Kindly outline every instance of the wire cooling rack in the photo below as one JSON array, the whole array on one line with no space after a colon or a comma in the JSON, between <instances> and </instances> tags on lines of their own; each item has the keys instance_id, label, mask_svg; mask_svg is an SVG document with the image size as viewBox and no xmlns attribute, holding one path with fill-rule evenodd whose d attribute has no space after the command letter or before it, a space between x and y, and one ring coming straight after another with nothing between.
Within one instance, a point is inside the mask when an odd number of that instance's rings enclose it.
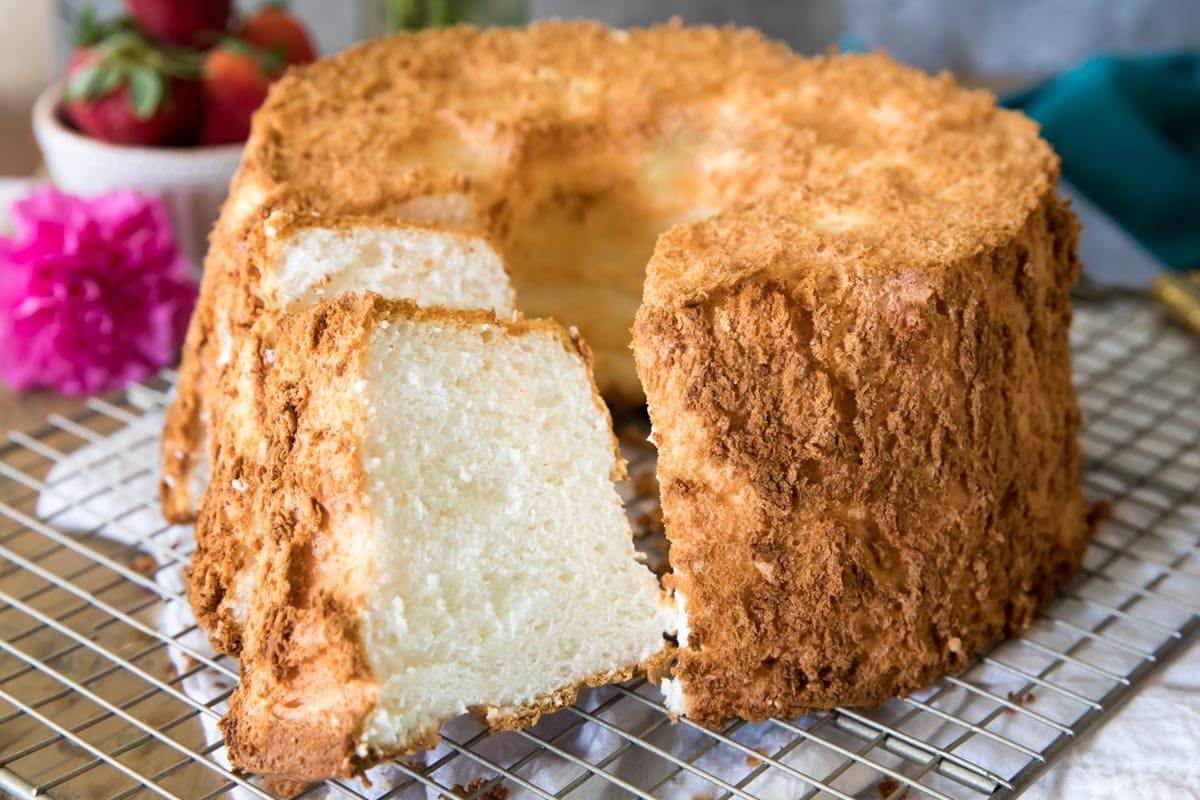
<instances>
[{"instance_id":1,"label":"wire cooling rack","mask_svg":"<svg viewBox=\"0 0 1200 800\"><path fill-rule=\"evenodd\" d=\"M1014 796L1075 741L1112 715L1158 665L1184 645L1200 623L1200 345L1142 301L1122 300L1079 305L1073 335L1079 401L1084 411L1085 486L1091 500L1109 499L1112 513L1094 537L1082 572L1022 636L989 648L966 671L875 710L850 709L758 724L736 722L717 732L668 721L653 687L640 680L588 692L575 705L524 731L491 735L467 717L448 724L438 750L377 769L370 787L354 780L309 787L304 797L689 797L969 798ZM167 375L114 400L92 399L73 417L54 416L35 434L11 433L0 447L0 793L76 798L180 797L273 797L267 789L228 768L215 726L237 673L235 663L210 653L184 608L179 574L190 547L187 530L162 524L154 495L158 420L172 376ZM626 490L642 546L661 562L652 484L653 454L625 435L635 481Z\"/></svg>"}]
</instances>

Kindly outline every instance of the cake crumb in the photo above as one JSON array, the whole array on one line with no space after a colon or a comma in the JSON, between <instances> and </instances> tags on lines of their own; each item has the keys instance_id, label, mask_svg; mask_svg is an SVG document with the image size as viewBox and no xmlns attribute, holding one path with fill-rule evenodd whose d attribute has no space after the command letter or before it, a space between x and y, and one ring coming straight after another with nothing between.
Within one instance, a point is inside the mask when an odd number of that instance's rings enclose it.
<instances>
[{"instance_id":1,"label":"cake crumb","mask_svg":"<svg viewBox=\"0 0 1200 800\"><path fill-rule=\"evenodd\" d=\"M901 787L899 782L891 778L884 778L877 787L881 800L886 800L894 795ZM908 794L908 790L906 787L903 792L895 797L895 800L905 800Z\"/></svg>"},{"instance_id":2,"label":"cake crumb","mask_svg":"<svg viewBox=\"0 0 1200 800\"><path fill-rule=\"evenodd\" d=\"M131 569L144 576L148 575L154 571L157 565L155 558L148 554L143 553L135 556L131 562Z\"/></svg>"},{"instance_id":3,"label":"cake crumb","mask_svg":"<svg viewBox=\"0 0 1200 800\"><path fill-rule=\"evenodd\" d=\"M1035 695L1031 692L1023 695L1009 691L1007 694L1007 700L1017 706L1022 707L1026 705L1033 704L1036 700ZM1016 714L1015 709L1008 707L1003 710L1003 713L1010 714Z\"/></svg>"},{"instance_id":4,"label":"cake crumb","mask_svg":"<svg viewBox=\"0 0 1200 800\"><path fill-rule=\"evenodd\" d=\"M457 798L473 797L477 800L507 800L510 794L508 789L501 785L496 785L479 795L475 795L486 782L484 778L473 778L466 786L457 783L452 787L453 797L445 794L439 794L439 800L453 800Z\"/></svg>"},{"instance_id":5,"label":"cake crumb","mask_svg":"<svg viewBox=\"0 0 1200 800\"><path fill-rule=\"evenodd\" d=\"M1089 534L1094 533L1100 524L1112 516L1113 512L1113 503L1107 499L1102 499L1091 505L1088 511L1086 518Z\"/></svg>"}]
</instances>

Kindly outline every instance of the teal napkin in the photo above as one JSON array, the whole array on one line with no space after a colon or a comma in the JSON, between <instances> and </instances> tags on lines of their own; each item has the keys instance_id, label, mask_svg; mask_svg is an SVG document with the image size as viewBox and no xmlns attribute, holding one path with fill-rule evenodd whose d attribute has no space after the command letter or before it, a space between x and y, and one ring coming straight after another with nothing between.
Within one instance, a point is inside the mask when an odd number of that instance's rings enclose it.
<instances>
[{"instance_id":1,"label":"teal napkin","mask_svg":"<svg viewBox=\"0 0 1200 800\"><path fill-rule=\"evenodd\" d=\"M1124 58L1096 57L1042 84L1005 97L1003 103L1022 110L1042 124L1042 132L1061 157L1064 177L1105 211L1165 264L1177 269L1200 268L1200 55L1171 54Z\"/></svg>"}]
</instances>

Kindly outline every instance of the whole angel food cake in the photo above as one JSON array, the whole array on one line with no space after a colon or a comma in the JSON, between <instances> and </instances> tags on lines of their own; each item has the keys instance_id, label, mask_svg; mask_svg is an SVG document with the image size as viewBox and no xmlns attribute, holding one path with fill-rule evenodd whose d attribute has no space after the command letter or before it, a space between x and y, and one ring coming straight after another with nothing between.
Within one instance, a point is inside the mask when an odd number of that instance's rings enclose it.
<instances>
[{"instance_id":1,"label":"whole angel food cake","mask_svg":"<svg viewBox=\"0 0 1200 800\"><path fill-rule=\"evenodd\" d=\"M601 394L614 405L648 402L660 467L678 656L665 688L671 710L703 722L791 715L845 703L874 704L961 666L983 642L1025 628L1035 609L1076 570L1085 543L1085 518L1067 337L1078 225L1056 191L1058 161L1028 118L996 107L993 97L905 67L880 54L802 58L751 30L670 25L621 32L594 23L551 21L516 29L442 28L368 43L290 73L275 85L259 115L216 231L164 435L164 505L178 519L192 512L195 466L210 458L215 478L201 504L190 597L217 646L275 671L253 670L232 717L230 741L257 742L242 727L305 712L300 693L279 701L271 680L335 667L313 656L304 624L263 636L253 620L285 615L293 598L264 576L269 564L244 532L269 520L236 487L272 447L267 432L293 415L269 384L285 365L275 330L325 291L368 288L421 301L502 308L512 298L501 276L506 264L523 311L577 327L594 348L593 374ZM378 287L356 264L396 265L369 246L332 272L324 259L364 220L458 241L454 255L396 262L414 280ZM330 472L308 457L268 462L321 489L295 509L314 531L357 508L355 474ZM351 435L363 419L346 377L331 367L306 379L307 392L334 391L320 429ZM449 405L443 422L369 441L429 458L445 425L470 423ZM456 453L467 476L493 457L500 431L483 428ZM372 699L398 663L347 656ZM412 570L451 578L442 552L403 546ZM323 545L299 551L293 574L313 575L341 557ZM398 477L391 494L421 508L429 483ZM303 228L313 245L290 268L281 253ZM356 742L368 728L361 713L344 717L339 729ZM530 484L515 481L490 501L522 503ZM362 345L359 373L386 363L380 349ZM613 651L601 674L620 674L637 659ZM233 748L241 763L266 768L254 744ZM445 268L454 296L422 294ZM534 441L574 443L536 428L521 428ZM395 529L397 537L441 536L429 527ZM545 639L526 629L511 633L513 645ZM550 404L542 412L571 418L577 406ZM323 313L307 314L313 352ZM661 622L646 602L646 638ZM517 657L496 666L523 674ZM470 382L501 380L483 369ZM456 637L449 624L430 636Z\"/></svg>"},{"instance_id":2,"label":"whole angel food cake","mask_svg":"<svg viewBox=\"0 0 1200 800\"><path fill-rule=\"evenodd\" d=\"M217 459L203 515L221 527L220 507L235 506L240 528L208 533L240 540L256 554L243 618L240 680L222 725L234 765L290 782L352 773L374 761L435 744L440 722L473 708L495 729L527 723L572 701L580 685L604 683L661 667L671 652L664 636L674 617L653 573L636 558L630 529L613 482L624 475L607 408L594 389L586 347L555 322L498 320L491 312L418 307L411 301L386 301L373 294L346 294L281 319L275 338L275 362L264 384L264 453L259 459ZM197 561L218 556L205 549Z\"/></svg>"}]
</instances>

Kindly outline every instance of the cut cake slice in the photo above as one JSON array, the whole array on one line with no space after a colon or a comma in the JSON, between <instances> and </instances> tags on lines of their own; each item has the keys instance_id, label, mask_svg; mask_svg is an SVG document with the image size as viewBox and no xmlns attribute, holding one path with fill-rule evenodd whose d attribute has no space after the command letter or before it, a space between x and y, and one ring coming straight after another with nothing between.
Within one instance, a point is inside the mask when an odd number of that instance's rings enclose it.
<instances>
[{"instance_id":1,"label":"cut cake slice","mask_svg":"<svg viewBox=\"0 0 1200 800\"><path fill-rule=\"evenodd\" d=\"M288 782L352 774L379 760L435 744L440 723L471 708L495 730L524 725L572 701L580 687L628 678L640 670L660 673L670 658L674 610L634 551L630 529L613 482L625 475L607 409L595 390L587 346L552 321L501 321L490 312L426 308L365 293L320 302L303 314L281 316L276 338L276 358L265 379L266 448L262 463L218 459L205 507L237 506L246 530L211 532L210 542L239 537L256 558L247 580L240 681L223 724L233 765ZM219 569L220 552L204 549L195 555L200 569Z\"/></svg>"}]
</instances>

